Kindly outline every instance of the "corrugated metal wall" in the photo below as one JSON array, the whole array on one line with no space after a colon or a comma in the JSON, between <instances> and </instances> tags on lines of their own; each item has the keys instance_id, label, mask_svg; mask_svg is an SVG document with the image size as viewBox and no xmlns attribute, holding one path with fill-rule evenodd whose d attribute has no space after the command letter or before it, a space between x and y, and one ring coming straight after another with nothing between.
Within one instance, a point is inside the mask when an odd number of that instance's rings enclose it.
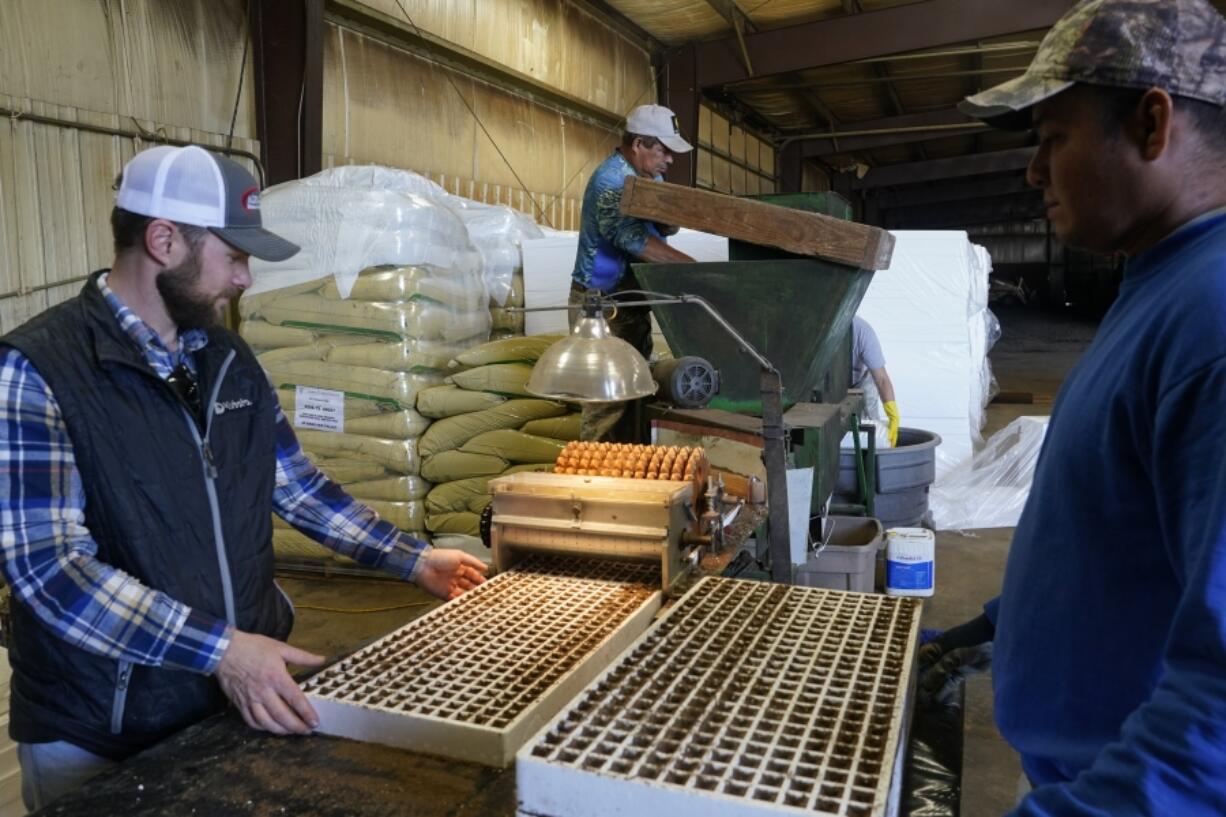
<instances>
[{"instance_id":1,"label":"corrugated metal wall","mask_svg":"<svg viewBox=\"0 0 1226 817\"><path fill-rule=\"evenodd\" d=\"M0 107L9 110L217 145L224 144L234 109L247 24L245 0L3 0L0 4ZM40 311L75 294L84 275L111 260L109 212L113 202L112 181L139 144L134 140L9 118L0 122L0 332L7 331ZM258 154L250 70L245 71L245 87L235 123L233 146Z\"/></svg>"},{"instance_id":2,"label":"corrugated metal wall","mask_svg":"<svg viewBox=\"0 0 1226 817\"><path fill-rule=\"evenodd\" d=\"M588 102L621 115L638 103L654 101L654 89L649 90L651 99L642 96L653 82L647 53L601 20L566 0L361 0L361 4L399 20L409 19L421 29Z\"/></svg>"},{"instance_id":3,"label":"corrugated metal wall","mask_svg":"<svg viewBox=\"0 0 1226 817\"><path fill-rule=\"evenodd\" d=\"M424 56L380 42L339 24L328 23L325 39L324 164L376 163L405 168L427 175L462 196L510 205L557 229L577 229L581 194L591 172L615 146L621 133L464 75ZM399 20L410 19L415 26L621 117L636 105L655 101L656 93L649 55L605 24L563 0L470 0L458 2L400 0L370 0L366 5Z\"/></svg>"}]
</instances>

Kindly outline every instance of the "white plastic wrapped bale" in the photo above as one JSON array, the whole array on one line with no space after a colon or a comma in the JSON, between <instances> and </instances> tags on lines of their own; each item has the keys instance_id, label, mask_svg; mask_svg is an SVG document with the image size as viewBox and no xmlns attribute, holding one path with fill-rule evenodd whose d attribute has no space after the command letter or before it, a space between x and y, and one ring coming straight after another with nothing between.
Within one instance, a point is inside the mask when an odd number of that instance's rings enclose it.
<instances>
[{"instance_id":1,"label":"white plastic wrapped bale","mask_svg":"<svg viewBox=\"0 0 1226 817\"><path fill-rule=\"evenodd\" d=\"M982 450L940 477L930 488L929 507L936 530L960 530L980 528L1015 527L1028 497L1049 419L1045 416L1024 416L1014 421L987 440Z\"/></svg>"},{"instance_id":2,"label":"white plastic wrapped bale","mask_svg":"<svg viewBox=\"0 0 1226 817\"><path fill-rule=\"evenodd\" d=\"M984 248L970 243L965 231L898 231L891 267L875 275L857 313L873 327L881 343L889 374L894 387L904 426L934 431L943 439L937 451L938 477L971 456L979 441L992 381L987 354L999 331L999 325L987 307L988 279L992 264Z\"/></svg>"},{"instance_id":3,"label":"white plastic wrapped bale","mask_svg":"<svg viewBox=\"0 0 1226 817\"><path fill-rule=\"evenodd\" d=\"M521 245L523 241L544 237L544 233L529 216L506 206L486 204L452 194L436 183L411 171L374 165L340 167L329 172L339 174L347 187L429 199L445 208L457 217L464 227L469 243L480 257L482 273L491 300L498 306L506 306L513 287L512 278L515 271L522 267Z\"/></svg>"}]
</instances>

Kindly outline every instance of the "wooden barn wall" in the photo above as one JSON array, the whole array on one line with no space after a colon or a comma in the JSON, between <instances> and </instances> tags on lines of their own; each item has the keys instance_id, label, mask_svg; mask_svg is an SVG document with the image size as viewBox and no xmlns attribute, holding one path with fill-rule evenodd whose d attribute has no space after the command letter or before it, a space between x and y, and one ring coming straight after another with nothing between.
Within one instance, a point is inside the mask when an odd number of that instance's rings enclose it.
<instances>
[{"instance_id":1,"label":"wooden barn wall","mask_svg":"<svg viewBox=\"0 0 1226 817\"><path fill-rule=\"evenodd\" d=\"M508 204L557 229L577 229L582 191L592 171L617 144L620 132L447 68L430 59L330 22L325 33L324 78L324 166L372 163L414 170L458 194L486 202ZM649 55L597 20L562 0L490 0L448 3L403 1L416 26L620 116L636 105L653 101L656 93ZM394 0L366 3L393 17L404 18Z\"/></svg>"},{"instance_id":2,"label":"wooden barn wall","mask_svg":"<svg viewBox=\"0 0 1226 817\"><path fill-rule=\"evenodd\" d=\"M434 35L620 116L636 105L654 101L654 83L647 53L589 12L567 0L362 0L361 4Z\"/></svg>"},{"instance_id":3,"label":"wooden barn wall","mask_svg":"<svg viewBox=\"0 0 1226 817\"><path fill-rule=\"evenodd\" d=\"M75 294L89 271L108 264L112 256L109 223L115 177L135 151L153 144L159 135L214 145L224 145L234 111L247 26L245 0L3 0L0 4L0 107L19 113L0 120L0 332L7 331L40 311ZM252 73L248 64L231 146L259 155L255 134ZM136 139L91 133L73 128L22 121L21 112L149 135Z\"/></svg>"},{"instance_id":4,"label":"wooden barn wall","mask_svg":"<svg viewBox=\"0 0 1226 817\"><path fill-rule=\"evenodd\" d=\"M777 172L776 151L771 143L758 137L724 117L705 104L700 106L696 151L697 159L696 186L734 195L755 195L773 193L779 189Z\"/></svg>"}]
</instances>

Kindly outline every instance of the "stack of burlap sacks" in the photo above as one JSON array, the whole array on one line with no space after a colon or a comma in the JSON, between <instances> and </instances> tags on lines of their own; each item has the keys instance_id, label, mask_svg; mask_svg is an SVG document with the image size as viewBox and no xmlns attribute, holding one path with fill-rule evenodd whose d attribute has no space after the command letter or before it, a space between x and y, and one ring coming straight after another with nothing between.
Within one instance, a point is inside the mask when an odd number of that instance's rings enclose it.
<instances>
[{"instance_id":1,"label":"stack of burlap sacks","mask_svg":"<svg viewBox=\"0 0 1226 817\"><path fill-rule=\"evenodd\" d=\"M430 487L420 474L419 440L431 421L415 409L420 391L443 384L458 354L487 337L488 315L484 290L467 279L473 276L424 266L380 266L361 271L346 298L342 298L332 277L242 299L240 333L257 353L308 457L327 475L398 528L424 539L426 535L424 500ZM305 429L295 416L300 386L344 392L342 430ZM333 553L274 517L274 547L280 558L331 558Z\"/></svg>"},{"instance_id":2,"label":"stack of burlap sacks","mask_svg":"<svg viewBox=\"0 0 1226 817\"><path fill-rule=\"evenodd\" d=\"M491 500L487 483L496 476L524 471L550 471L567 441L579 439L579 415L577 407L532 397L524 387L537 359L559 336L509 337L469 349L456 357L457 369L442 386L424 389L418 396L417 410L433 422L418 441L422 477L435 484L426 497L426 529L437 536L451 534L479 536L480 515Z\"/></svg>"},{"instance_id":3,"label":"stack of burlap sacks","mask_svg":"<svg viewBox=\"0 0 1226 817\"><path fill-rule=\"evenodd\" d=\"M525 331L525 316L523 312L508 310L507 307L522 308L525 304L523 269L519 268L514 271L511 281L511 287L506 304L500 305L492 296L490 302L491 330L490 339L495 340L523 336Z\"/></svg>"}]
</instances>

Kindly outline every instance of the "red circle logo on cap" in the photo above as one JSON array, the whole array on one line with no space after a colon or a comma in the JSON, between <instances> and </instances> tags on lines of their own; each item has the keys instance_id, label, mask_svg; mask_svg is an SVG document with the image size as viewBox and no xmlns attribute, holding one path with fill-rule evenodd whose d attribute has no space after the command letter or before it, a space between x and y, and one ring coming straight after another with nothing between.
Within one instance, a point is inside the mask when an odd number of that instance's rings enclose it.
<instances>
[{"instance_id":1,"label":"red circle logo on cap","mask_svg":"<svg viewBox=\"0 0 1226 817\"><path fill-rule=\"evenodd\" d=\"M241 205L245 211L249 212L258 211L260 208L260 192L258 187L254 186L244 191L240 197Z\"/></svg>"}]
</instances>

